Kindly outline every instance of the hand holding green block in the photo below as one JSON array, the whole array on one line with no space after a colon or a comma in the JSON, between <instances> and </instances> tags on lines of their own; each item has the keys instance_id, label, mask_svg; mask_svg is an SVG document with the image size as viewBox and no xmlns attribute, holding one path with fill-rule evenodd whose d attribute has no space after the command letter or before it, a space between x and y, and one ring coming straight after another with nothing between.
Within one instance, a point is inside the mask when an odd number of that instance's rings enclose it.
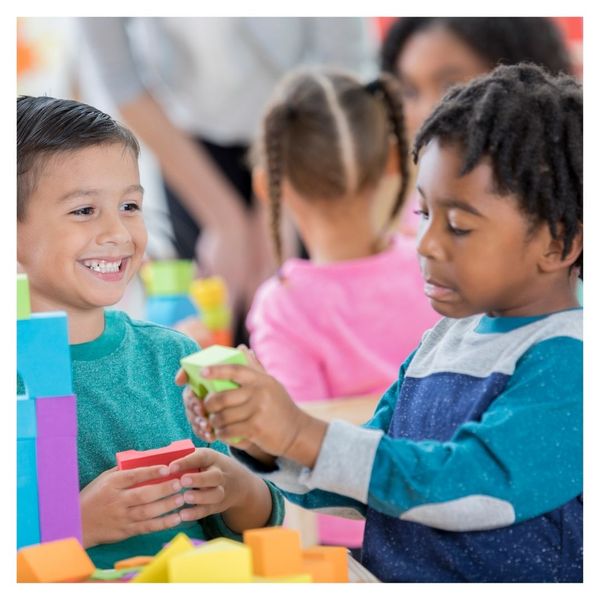
<instances>
[{"instance_id":1,"label":"hand holding green block","mask_svg":"<svg viewBox=\"0 0 600 600\"><path fill-rule=\"evenodd\" d=\"M200 374L205 367L221 364L239 364L246 365L247 361L246 357L242 351L237 349L218 345L214 345L205 349L187 356L181 359L180 363L188 377L188 382L193 391L200 398L204 398L208 393L217 392L238 388L238 385L229 380L206 379ZM241 442L241 438L232 438L229 442L233 444Z\"/></svg>"}]
</instances>

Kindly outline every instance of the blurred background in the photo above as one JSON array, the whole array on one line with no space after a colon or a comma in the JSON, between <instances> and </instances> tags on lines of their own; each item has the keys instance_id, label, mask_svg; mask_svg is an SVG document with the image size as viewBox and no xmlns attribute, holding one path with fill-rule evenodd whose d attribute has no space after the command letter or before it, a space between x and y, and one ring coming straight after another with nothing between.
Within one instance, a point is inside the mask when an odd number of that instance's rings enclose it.
<instances>
[{"instance_id":1,"label":"blurred background","mask_svg":"<svg viewBox=\"0 0 600 600\"><path fill-rule=\"evenodd\" d=\"M275 271L268 236L251 233L267 226L263 209L256 208L244 156L256 133L263 108L277 79L298 65L335 65L351 71L366 82L380 72L383 43L392 26L403 17L336 18L314 17L260 18L214 17L186 18L48 18L17 18L17 94L72 98L97 106L131 128L141 141L140 178L146 191L144 213L149 235L148 260L191 259L196 266L195 276L222 275L232 310L237 341L244 340L243 320L257 286ZM551 17L568 50L572 73L583 78L582 50L583 19L579 17ZM148 318L148 288L138 276L118 307L136 318ZM302 245L288 222L285 237L286 256L304 256ZM250 254L252 262L241 263L240 255ZM213 223L200 235L198 224ZM257 223L248 227L250 210Z\"/></svg>"}]
</instances>

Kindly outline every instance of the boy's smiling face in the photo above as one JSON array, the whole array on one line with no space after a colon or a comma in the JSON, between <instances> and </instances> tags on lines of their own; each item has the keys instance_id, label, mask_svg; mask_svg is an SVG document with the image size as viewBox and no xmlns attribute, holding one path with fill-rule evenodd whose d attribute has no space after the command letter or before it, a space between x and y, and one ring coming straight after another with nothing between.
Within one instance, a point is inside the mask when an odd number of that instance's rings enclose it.
<instances>
[{"instance_id":1,"label":"boy's smiling face","mask_svg":"<svg viewBox=\"0 0 600 600\"><path fill-rule=\"evenodd\" d=\"M58 154L41 161L35 187L28 199L23 221L17 221L17 259L28 275L33 300L44 310L86 310L113 305L121 299L128 283L140 266L147 240L147 235L141 211L143 195L136 156L120 143L95 146Z\"/></svg>"},{"instance_id":2,"label":"boy's smiling face","mask_svg":"<svg viewBox=\"0 0 600 600\"><path fill-rule=\"evenodd\" d=\"M464 157L456 144L441 144L434 138L421 152L417 182L422 218L418 239L418 249L421 267L425 280L425 293L436 311L446 316L457 318L484 312L498 316L528 316L556 310L553 306L553 294L547 285L558 279L559 275L544 273L540 266L543 255L547 255L551 237L546 223L532 229L530 221L519 208L517 198L510 194L501 196L495 191L491 162L485 158L467 175L459 176ZM565 281L568 290L568 277L565 273Z\"/></svg>"}]
</instances>

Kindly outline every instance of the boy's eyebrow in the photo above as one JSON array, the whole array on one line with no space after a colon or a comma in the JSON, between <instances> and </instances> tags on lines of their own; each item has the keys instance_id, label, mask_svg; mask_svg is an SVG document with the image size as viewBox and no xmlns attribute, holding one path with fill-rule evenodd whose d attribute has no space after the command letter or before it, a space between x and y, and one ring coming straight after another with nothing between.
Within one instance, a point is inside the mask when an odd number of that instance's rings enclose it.
<instances>
[{"instance_id":1,"label":"boy's eyebrow","mask_svg":"<svg viewBox=\"0 0 600 600\"><path fill-rule=\"evenodd\" d=\"M440 201L437 203L447 208L453 208L461 210L480 217L485 218L485 216L472 205L464 201L458 199L452 198L448 198L440 200ZM417 184L416 188L420 195L424 198L426 198L426 196L422 189Z\"/></svg>"},{"instance_id":2,"label":"boy's eyebrow","mask_svg":"<svg viewBox=\"0 0 600 600\"><path fill-rule=\"evenodd\" d=\"M77 189L67 193L60 198L58 202L63 202L79 197L85 197L98 195L100 192L100 190L93 188L88 189ZM134 192L138 192L144 194L144 187L138 184L134 184L124 189L122 193L126 194Z\"/></svg>"}]
</instances>

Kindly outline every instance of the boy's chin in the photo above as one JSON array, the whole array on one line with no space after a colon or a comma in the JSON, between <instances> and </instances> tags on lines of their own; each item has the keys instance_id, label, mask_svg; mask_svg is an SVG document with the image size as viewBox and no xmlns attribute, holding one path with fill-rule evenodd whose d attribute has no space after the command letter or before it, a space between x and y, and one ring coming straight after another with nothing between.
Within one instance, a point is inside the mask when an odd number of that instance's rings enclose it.
<instances>
[{"instance_id":1,"label":"boy's chin","mask_svg":"<svg viewBox=\"0 0 600 600\"><path fill-rule=\"evenodd\" d=\"M461 305L439 302L431 299L431 305L434 310L444 317L457 319L464 318L483 312L472 307Z\"/></svg>"}]
</instances>

